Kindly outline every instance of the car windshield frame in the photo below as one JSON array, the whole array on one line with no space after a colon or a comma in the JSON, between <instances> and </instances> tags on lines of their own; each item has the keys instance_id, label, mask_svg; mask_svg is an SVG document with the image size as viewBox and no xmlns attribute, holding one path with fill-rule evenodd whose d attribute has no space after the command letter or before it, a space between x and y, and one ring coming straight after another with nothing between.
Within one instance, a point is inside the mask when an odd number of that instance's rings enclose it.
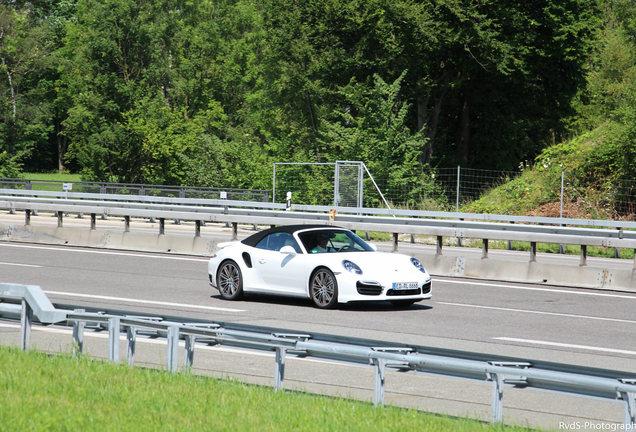
<instances>
[{"instance_id":1,"label":"car windshield frame","mask_svg":"<svg viewBox=\"0 0 636 432\"><path fill-rule=\"evenodd\" d=\"M325 253L366 252L376 252L372 247L353 232L345 229L315 229L298 232L297 236L308 254ZM317 239L322 236L328 241L320 247Z\"/></svg>"}]
</instances>

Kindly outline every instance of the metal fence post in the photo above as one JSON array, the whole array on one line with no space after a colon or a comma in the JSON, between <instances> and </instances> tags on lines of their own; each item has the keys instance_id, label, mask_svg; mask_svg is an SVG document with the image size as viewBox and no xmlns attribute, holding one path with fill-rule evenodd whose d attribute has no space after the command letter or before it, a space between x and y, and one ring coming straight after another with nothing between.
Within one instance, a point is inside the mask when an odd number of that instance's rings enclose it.
<instances>
[{"instance_id":1,"label":"metal fence post","mask_svg":"<svg viewBox=\"0 0 636 432\"><path fill-rule=\"evenodd\" d=\"M456 202L456 211L459 212L459 206L460 186L460 173L461 169L459 165L458 164L457 171L457 183Z\"/></svg>"},{"instance_id":2,"label":"metal fence post","mask_svg":"<svg viewBox=\"0 0 636 432\"><path fill-rule=\"evenodd\" d=\"M580 262L579 266L585 266L587 265L586 261L587 257L587 245L581 245L580 256Z\"/></svg>"},{"instance_id":3,"label":"metal fence post","mask_svg":"<svg viewBox=\"0 0 636 432\"><path fill-rule=\"evenodd\" d=\"M491 423L496 424L502 423L503 417L503 374L494 373L490 375L490 379L493 383L492 395L491 412Z\"/></svg>"},{"instance_id":4,"label":"metal fence post","mask_svg":"<svg viewBox=\"0 0 636 432\"><path fill-rule=\"evenodd\" d=\"M283 390L284 386L285 362L286 353L286 349L282 347L276 347L276 358L275 381L275 392L278 392L279 390Z\"/></svg>"},{"instance_id":5,"label":"metal fence post","mask_svg":"<svg viewBox=\"0 0 636 432\"><path fill-rule=\"evenodd\" d=\"M109 361L116 363L120 363L119 342L120 327L121 322L119 317L109 318Z\"/></svg>"},{"instance_id":6,"label":"metal fence post","mask_svg":"<svg viewBox=\"0 0 636 432\"><path fill-rule=\"evenodd\" d=\"M537 258L537 243L535 242L531 242L530 247L530 262L535 262L537 261L536 256Z\"/></svg>"},{"instance_id":7,"label":"metal fence post","mask_svg":"<svg viewBox=\"0 0 636 432\"><path fill-rule=\"evenodd\" d=\"M385 391L384 387L385 383L385 379L386 359L374 358L371 360L375 367L374 388L374 396L373 403L374 407L376 407L384 405L384 395Z\"/></svg>"},{"instance_id":8,"label":"metal fence post","mask_svg":"<svg viewBox=\"0 0 636 432\"><path fill-rule=\"evenodd\" d=\"M176 373L178 369L178 357L179 332L179 326L171 326L168 330L167 337L168 341L167 352L167 370L172 373Z\"/></svg>"},{"instance_id":9,"label":"metal fence post","mask_svg":"<svg viewBox=\"0 0 636 432\"><path fill-rule=\"evenodd\" d=\"M623 422L624 426L624 430L634 430L636 422L636 393L630 392L619 392L619 396L624 402L624 417ZM636 379L619 379L620 382L626 384L636 384Z\"/></svg>"},{"instance_id":10,"label":"metal fence post","mask_svg":"<svg viewBox=\"0 0 636 432\"><path fill-rule=\"evenodd\" d=\"M636 404L635 400L636 396L636 393L620 392L621 399L624 401L624 414L623 423L625 426L625 430L630 430L636 422Z\"/></svg>"},{"instance_id":11,"label":"metal fence post","mask_svg":"<svg viewBox=\"0 0 636 432\"><path fill-rule=\"evenodd\" d=\"M185 348L184 365L183 374L187 374L192 367L193 363L194 352L194 348L196 340L196 336L190 335L185 338Z\"/></svg>"},{"instance_id":12,"label":"metal fence post","mask_svg":"<svg viewBox=\"0 0 636 432\"><path fill-rule=\"evenodd\" d=\"M133 326L128 326L127 330L126 349L126 361L128 366L134 366L135 359L136 339L136 328Z\"/></svg>"},{"instance_id":13,"label":"metal fence post","mask_svg":"<svg viewBox=\"0 0 636 432\"><path fill-rule=\"evenodd\" d=\"M73 356L78 357L83 351L85 322L76 320L73 324ZM74 312L79 313L83 313L86 311L83 309L75 309Z\"/></svg>"},{"instance_id":14,"label":"metal fence post","mask_svg":"<svg viewBox=\"0 0 636 432\"><path fill-rule=\"evenodd\" d=\"M26 350L30 349L30 344L31 330L33 315L33 310L26 300L22 298L21 324L20 339L20 346L21 350Z\"/></svg>"},{"instance_id":15,"label":"metal fence post","mask_svg":"<svg viewBox=\"0 0 636 432\"><path fill-rule=\"evenodd\" d=\"M482 259L488 259L488 253L489 243L488 239L483 239L482 252Z\"/></svg>"}]
</instances>

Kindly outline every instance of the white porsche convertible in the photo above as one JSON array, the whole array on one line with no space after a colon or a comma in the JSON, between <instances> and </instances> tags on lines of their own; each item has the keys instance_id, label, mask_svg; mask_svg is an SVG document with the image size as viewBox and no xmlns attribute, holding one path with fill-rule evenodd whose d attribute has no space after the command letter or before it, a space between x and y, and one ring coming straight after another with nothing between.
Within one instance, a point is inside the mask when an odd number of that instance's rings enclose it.
<instances>
[{"instance_id":1,"label":"white porsche convertible","mask_svg":"<svg viewBox=\"0 0 636 432\"><path fill-rule=\"evenodd\" d=\"M229 300L238 300L248 293L257 293L311 298L319 308L334 308L336 304L357 301L389 301L398 306L407 306L419 301L431 298L431 277L417 259L401 254L377 252L375 247L368 244L351 231L336 227L296 225L276 227L259 232L241 241L218 244L221 248L208 262L209 283L219 290L222 298Z\"/></svg>"}]
</instances>

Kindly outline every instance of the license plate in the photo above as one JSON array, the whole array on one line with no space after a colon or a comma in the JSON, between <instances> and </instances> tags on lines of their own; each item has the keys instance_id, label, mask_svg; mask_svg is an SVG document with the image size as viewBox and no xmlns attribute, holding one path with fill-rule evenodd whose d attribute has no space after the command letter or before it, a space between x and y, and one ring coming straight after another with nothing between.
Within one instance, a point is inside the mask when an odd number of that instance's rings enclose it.
<instances>
[{"instance_id":1,"label":"license plate","mask_svg":"<svg viewBox=\"0 0 636 432\"><path fill-rule=\"evenodd\" d=\"M410 290L417 289L418 287L417 282L396 282L398 283L393 283L393 289L396 290Z\"/></svg>"}]
</instances>

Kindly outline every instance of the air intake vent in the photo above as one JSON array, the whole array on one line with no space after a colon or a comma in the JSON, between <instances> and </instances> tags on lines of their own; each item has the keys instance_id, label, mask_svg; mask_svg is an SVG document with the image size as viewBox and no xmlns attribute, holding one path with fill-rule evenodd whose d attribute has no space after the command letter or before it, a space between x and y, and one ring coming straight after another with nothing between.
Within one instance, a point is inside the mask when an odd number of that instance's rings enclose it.
<instances>
[{"instance_id":1,"label":"air intake vent","mask_svg":"<svg viewBox=\"0 0 636 432\"><path fill-rule=\"evenodd\" d=\"M426 283L422 286L422 294L426 294L430 292L431 290L431 281L430 281Z\"/></svg>"},{"instance_id":2,"label":"air intake vent","mask_svg":"<svg viewBox=\"0 0 636 432\"><path fill-rule=\"evenodd\" d=\"M245 263L248 268L252 268L252 263L250 255L246 252L243 252L242 256Z\"/></svg>"},{"instance_id":3,"label":"air intake vent","mask_svg":"<svg viewBox=\"0 0 636 432\"><path fill-rule=\"evenodd\" d=\"M383 288L379 283L370 281L357 281L356 285L358 293L362 295L378 296L378 295L382 294Z\"/></svg>"},{"instance_id":4,"label":"air intake vent","mask_svg":"<svg viewBox=\"0 0 636 432\"><path fill-rule=\"evenodd\" d=\"M387 291L386 294L388 296L407 296L418 295L422 292L421 291L418 287L417 289L407 290L396 290L392 289Z\"/></svg>"}]
</instances>

